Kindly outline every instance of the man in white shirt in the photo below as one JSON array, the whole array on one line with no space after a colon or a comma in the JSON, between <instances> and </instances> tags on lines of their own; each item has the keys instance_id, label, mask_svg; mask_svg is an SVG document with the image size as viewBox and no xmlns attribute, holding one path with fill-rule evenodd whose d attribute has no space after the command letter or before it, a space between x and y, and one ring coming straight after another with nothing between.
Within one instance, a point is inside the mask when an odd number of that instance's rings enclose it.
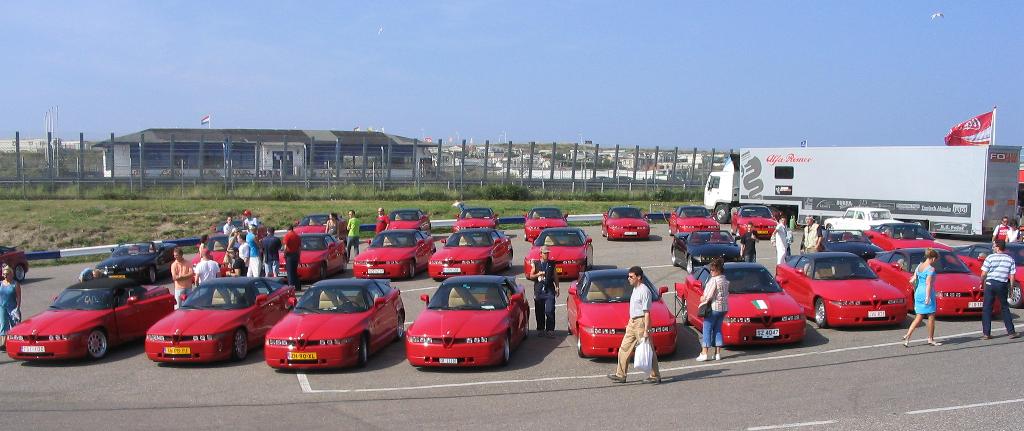
<instances>
[{"instance_id":1,"label":"man in white shirt","mask_svg":"<svg viewBox=\"0 0 1024 431\"><path fill-rule=\"evenodd\" d=\"M222 227L222 231L224 235L229 235L235 228L233 225L233 218L229 215L226 220L226 222Z\"/></svg>"},{"instance_id":2,"label":"man in white shirt","mask_svg":"<svg viewBox=\"0 0 1024 431\"><path fill-rule=\"evenodd\" d=\"M200 262L195 266L194 270L196 277L197 285L201 285L206 281L210 279L216 278L219 276L220 266L213 260L209 251L207 251L201 258Z\"/></svg>"},{"instance_id":3,"label":"man in white shirt","mask_svg":"<svg viewBox=\"0 0 1024 431\"><path fill-rule=\"evenodd\" d=\"M616 372L606 377L617 383L625 383L628 365L636 347L641 342L648 341L650 325L650 309L652 301L652 293L650 287L644 283L643 270L638 266L633 266L628 271L627 275L629 284L633 287L630 297L629 312L629 320L626 327L624 336L618 352L618 361ZM653 356L653 368L645 383L661 384L661 378L656 355Z\"/></svg>"},{"instance_id":4,"label":"man in white shirt","mask_svg":"<svg viewBox=\"0 0 1024 431\"><path fill-rule=\"evenodd\" d=\"M777 253L777 265L781 265L789 256L790 236L789 230L785 223L785 215L780 215L771 240L771 243L775 245Z\"/></svg>"}]
</instances>

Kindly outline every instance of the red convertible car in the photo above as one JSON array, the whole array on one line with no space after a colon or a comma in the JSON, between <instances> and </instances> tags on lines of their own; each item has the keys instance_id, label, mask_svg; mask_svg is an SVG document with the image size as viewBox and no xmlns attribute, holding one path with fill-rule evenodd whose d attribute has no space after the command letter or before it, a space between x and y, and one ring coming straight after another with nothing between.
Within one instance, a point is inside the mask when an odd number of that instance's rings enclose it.
<instances>
[{"instance_id":1,"label":"red convertible car","mask_svg":"<svg viewBox=\"0 0 1024 431\"><path fill-rule=\"evenodd\" d=\"M59 294L47 310L24 321L8 331L7 348L8 354L12 359L34 361L88 357L92 359L99 359L106 355L110 347L143 337L150 326L174 310L175 300L167 288L155 286L142 286L130 279L101 278L72 285Z\"/></svg>"},{"instance_id":2,"label":"red convertible car","mask_svg":"<svg viewBox=\"0 0 1024 431\"><path fill-rule=\"evenodd\" d=\"M762 205L743 205L733 209L733 213L731 219L734 235L738 237L744 235L747 231L747 223L753 223L755 234L759 239L769 239L774 233L777 223L773 218L773 213L769 207Z\"/></svg>"},{"instance_id":3,"label":"red convertible car","mask_svg":"<svg viewBox=\"0 0 1024 431\"><path fill-rule=\"evenodd\" d=\"M608 238L608 240L621 239L649 239L650 231L650 226L643 214L638 208L626 206L621 207L613 207L603 214L602 227L602 235Z\"/></svg>"},{"instance_id":4,"label":"red convertible car","mask_svg":"<svg viewBox=\"0 0 1024 431\"><path fill-rule=\"evenodd\" d=\"M936 292L936 316L978 316L982 315L983 295L984 291L980 287L982 283L981 278L973 274L954 253L943 250L936 250L939 256L934 265L933 285ZM924 259L925 248L908 248L882 253L868 262L870 267L885 281L904 292L909 306L909 311L913 311L914 295L914 286L909 283L912 273ZM993 312L999 311L999 303L995 301Z\"/></svg>"},{"instance_id":5,"label":"red convertible car","mask_svg":"<svg viewBox=\"0 0 1024 431\"><path fill-rule=\"evenodd\" d=\"M511 352L528 336L529 307L524 298L523 288L510 277L485 275L453 277L442 282L433 296L421 295L421 300L427 303L427 307L408 329L406 339L406 355L410 364L417 367L455 367L497 365L505 365L509 363Z\"/></svg>"},{"instance_id":6,"label":"red convertible car","mask_svg":"<svg viewBox=\"0 0 1024 431\"><path fill-rule=\"evenodd\" d=\"M568 328L577 338L576 346L578 357L616 357L629 319L629 303L633 288L627 281L627 269L606 269L586 272L570 286L567 302L568 320ZM643 280L644 286L649 289L653 300L651 306L651 326L649 330L655 351L659 355L672 355L676 349L677 330L674 316L662 300L662 294L668 291L667 286L656 289L651 281L644 275Z\"/></svg>"},{"instance_id":7,"label":"red convertible car","mask_svg":"<svg viewBox=\"0 0 1024 431\"><path fill-rule=\"evenodd\" d=\"M387 227L389 230L408 229L416 229L429 233L431 230L431 222L429 216L421 210L417 209L399 209L389 213L389 221Z\"/></svg>"},{"instance_id":8,"label":"red convertible car","mask_svg":"<svg viewBox=\"0 0 1024 431\"><path fill-rule=\"evenodd\" d=\"M789 294L780 287L767 269L759 263L725 263L725 275L729 283L728 311L722 326L722 341L727 345L745 345L795 343L802 341L805 335L805 318L803 309ZM699 330L703 330L703 319L697 313L704 287L711 275L707 267L698 267L684 282L675 284L676 296L685 300L685 306L682 320L684 325L693 325Z\"/></svg>"},{"instance_id":9,"label":"red convertible car","mask_svg":"<svg viewBox=\"0 0 1024 431\"><path fill-rule=\"evenodd\" d=\"M426 232L411 229L393 230L388 229L378 234L372 239L368 241L369 247L354 258L353 263L353 275L357 278L414 278L417 272L428 268L430 257L436 250L432 237Z\"/></svg>"},{"instance_id":10,"label":"red convertible car","mask_svg":"<svg viewBox=\"0 0 1024 431\"><path fill-rule=\"evenodd\" d=\"M323 233L300 234L301 246L299 265L297 271L300 281L313 281L326 279L330 275L343 272L348 263L348 259L345 248L345 244L331 235ZM285 268L285 259L282 253L279 262L280 268Z\"/></svg>"},{"instance_id":11,"label":"red convertible car","mask_svg":"<svg viewBox=\"0 0 1024 431\"><path fill-rule=\"evenodd\" d=\"M474 229L459 230L444 241L445 246L433 254L430 259L428 272L433 279L438 280L459 275L477 275L490 273L510 268L512 264L513 254L511 240L500 231L492 229Z\"/></svg>"},{"instance_id":12,"label":"red convertible car","mask_svg":"<svg viewBox=\"0 0 1024 431\"><path fill-rule=\"evenodd\" d=\"M210 279L189 292L178 309L152 326L146 333L145 351L149 359L158 362L210 362L228 359L241 361L246 357L250 348L261 346L266 333L287 314L288 310L295 302L294 287L283 285L278 279L237 277Z\"/></svg>"},{"instance_id":13,"label":"red convertible car","mask_svg":"<svg viewBox=\"0 0 1024 431\"><path fill-rule=\"evenodd\" d=\"M219 276L225 276L229 266L223 263L225 253L227 249L228 239L226 235L219 234L217 235L213 235L208 238L206 245L207 250L210 250L212 260L220 265L220 272ZM200 262L201 258L197 253L191 260L191 265L194 267Z\"/></svg>"},{"instance_id":14,"label":"red convertible car","mask_svg":"<svg viewBox=\"0 0 1024 431\"><path fill-rule=\"evenodd\" d=\"M934 237L923 227L915 223L893 223L875 226L870 230L864 231L864 234L870 239L872 243L886 251L904 248L933 248L943 250L952 250L952 248L945 244L936 241Z\"/></svg>"},{"instance_id":15,"label":"red convertible car","mask_svg":"<svg viewBox=\"0 0 1024 431\"><path fill-rule=\"evenodd\" d=\"M1024 282L1024 243L1007 243L1005 253L1013 257L1017 266L1014 279L1015 281L1013 288L1007 292L1008 305L1013 308L1019 308L1024 306L1024 301L1021 294L1021 287ZM955 251L958 257L966 264L973 274L981 276L981 268L986 256L992 253L992 243L981 243L970 245L956 247Z\"/></svg>"},{"instance_id":16,"label":"red convertible car","mask_svg":"<svg viewBox=\"0 0 1024 431\"><path fill-rule=\"evenodd\" d=\"M462 229L473 228L487 228L496 229L497 225L498 215L493 212L490 208L466 208L459 215L453 226L453 232L457 232Z\"/></svg>"},{"instance_id":17,"label":"red convertible car","mask_svg":"<svg viewBox=\"0 0 1024 431\"><path fill-rule=\"evenodd\" d=\"M310 214L295 222L293 231L298 234L313 233L326 233L326 223L329 217L329 214L324 214ZM343 222L339 220L339 224Z\"/></svg>"},{"instance_id":18,"label":"red convertible car","mask_svg":"<svg viewBox=\"0 0 1024 431\"><path fill-rule=\"evenodd\" d=\"M843 252L821 252L794 256L776 268L776 281L801 305L804 315L813 319L819 328L834 326L861 326L900 325L906 317L908 304L904 292L879 279L864 260L854 254Z\"/></svg>"},{"instance_id":19,"label":"red convertible car","mask_svg":"<svg viewBox=\"0 0 1024 431\"><path fill-rule=\"evenodd\" d=\"M25 280L28 268L28 262L24 252L12 247L0 246L0 264L12 267L13 268L15 280L22 282Z\"/></svg>"},{"instance_id":20,"label":"red convertible car","mask_svg":"<svg viewBox=\"0 0 1024 431\"><path fill-rule=\"evenodd\" d=\"M535 262L541 258L540 254L542 247L547 246L550 252L549 259L555 263L555 267L560 280L577 279L581 273L590 269L593 264L593 251L592 240L581 228L552 228L544 231L535 241L524 261L524 273L529 274L533 272Z\"/></svg>"},{"instance_id":21,"label":"red convertible car","mask_svg":"<svg viewBox=\"0 0 1024 431\"><path fill-rule=\"evenodd\" d=\"M524 224L524 239L528 242L533 242L544 229L558 227L568 227L567 220L568 214L563 214L560 209L552 207L540 207L531 209L529 213L524 214L525 219Z\"/></svg>"},{"instance_id":22,"label":"red convertible car","mask_svg":"<svg viewBox=\"0 0 1024 431\"><path fill-rule=\"evenodd\" d=\"M267 335L264 350L266 363L271 367L289 369L334 368L354 365L362 367L367 363L369 355L382 349L392 342L403 338L405 330L405 311L399 290L391 287L388 280L363 280L348 279L321 281L313 285L299 300L292 312L274 326Z\"/></svg>"},{"instance_id":23,"label":"red convertible car","mask_svg":"<svg viewBox=\"0 0 1024 431\"><path fill-rule=\"evenodd\" d=\"M671 214L669 218L669 229L671 234L682 233L697 231L716 231L720 229L719 224L707 209L701 206L679 206Z\"/></svg>"}]
</instances>

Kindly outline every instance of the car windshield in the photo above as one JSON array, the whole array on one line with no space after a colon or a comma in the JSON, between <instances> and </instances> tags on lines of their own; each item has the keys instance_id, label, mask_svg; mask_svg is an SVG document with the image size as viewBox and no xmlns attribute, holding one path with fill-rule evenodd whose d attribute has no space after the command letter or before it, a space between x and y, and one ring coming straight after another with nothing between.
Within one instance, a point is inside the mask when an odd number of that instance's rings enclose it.
<instances>
[{"instance_id":1,"label":"car windshield","mask_svg":"<svg viewBox=\"0 0 1024 431\"><path fill-rule=\"evenodd\" d=\"M538 237L534 244L535 245L557 246L576 247L581 246L585 243L583 237L578 231L558 231L544 230Z\"/></svg>"},{"instance_id":2,"label":"car windshield","mask_svg":"<svg viewBox=\"0 0 1024 431\"><path fill-rule=\"evenodd\" d=\"M891 213L887 210L877 210L871 211L869 213L872 220L888 220L892 219Z\"/></svg>"},{"instance_id":3,"label":"car windshield","mask_svg":"<svg viewBox=\"0 0 1024 431\"><path fill-rule=\"evenodd\" d=\"M864 243L868 243L870 242L864 234L860 231L829 231L825 242L836 243L857 242Z\"/></svg>"},{"instance_id":4,"label":"car windshield","mask_svg":"<svg viewBox=\"0 0 1024 431\"><path fill-rule=\"evenodd\" d=\"M325 225L328 219L328 215L323 214L321 215L309 215L301 219L299 226L314 226Z\"/></svg>"},{"instance_id":5,"label":"car windshield","mask_svg":"<svg viewBox=\"0 0 1024 431\"><path fill-rule=\"evenodd\" d=\"M633 288L629 283L625 274L616 274L607 276L595 277L589 278L579 293L581 300L590 303L603 303L626 302L630 300ZM652 287L653 285L645 275L643 278L643 284L651 290L652 298L656 300L658 297L657 290Z\"/></svg>"},{"instance_id":6,"label":"car windshield","mask_svg":"<svg viewBox=\"0 0 1024 431\"><path fill-rule=\"evenodd\" d=\"M936 273L969 273L970 271L966 266L954 253L943 250L936 250L939 256L937 260L933 263L933 267ZM920 263L924 261L924 251L910 254L910 264L908 268L910 272L914 271Z\"/></svg>"},{"instance_id":7,"label":"car windshield","mask_svg":"<svg viewBox=\"0 0 1024 431\"><path fill-rule=\"evenodd\" d=\"M609 213L609 218L616 219L624 218L631 219L639 219L643 217L639 209L630 207L626 207L622 208L616 208L612 209Z\"/></svg>"},{"instance_id":8,"label":"car windshield","mask_svg":"<svg viewBox=\"0 0 1024 431\"><path fill-rule=\"evenodd\" d=\"M724 274L729 282L729 293L734 294L763 293L771 293L780 292L781 288L777 283L774 278L765 267L754 268L728 269Z\"/></svg>"},{"instance_id":9,"label":"car windshield","mask_svg":"<svg viewBox=\"0 0 1024 431\"><path fill-rule=\"evenodd\" d=\"M453 282L442 284L429 301L428 308L435 310L486 310L505 309L508 304L505 291L500 284L483 282Z\"/></svg>"},{"instance_id":10,"label":"car windshield","mask_svg":"<svg viewBox=\"0 0 1024 431\"><path fill-rule=\"evenodd\" d=\"M412 210L403 210L401 211L393 211L390 215L390 219L394 221L416 221L420 219L418 211Z\"/></svg>"},{"instance_id":11,"label":"car windshield","mask_svg":"<svg viewBox=\"0 0 1024 431\"><path fill-rule=\"evenodd\" d=\"M917 239L924 240L934 240L934 237L923 227L916 224L900 224L892 226L892 237L895 239L900 239L913 240Z\"/></svg>"},{"instance_id":12,"label":"car windshield","mask_svg":"<svg viewBox=\"0 0 1024 431\"><path fill-rule=\"evenodd\" d=\"M122 245L115 248L110 255L114 256L129 256L150 254L155 252L155 246L151 243L139 243L135 244Z\"/></svg>"},{"instance_id":13,"label":"car windshield","mask_svg":"<svg viewBox=\"0 0 1024 431\"><path fill-rule=\"evenodd\" d=\"M319 251L327 249L327 244L324 236L301 236L301 250L312 251Z\"/></svg>"},{"instance_id":14,"label":"car windshield","mask_svg":"<svg viewBox=\"0 0 1024 431\"><path fill-rule=\"evenodd\" d=\"M113 302L113 295L111 290L107 289L66 289L58 296L50 307L50 309L63 310L99 310L112 308Z\"/></svg>"},{"instance_id":15,"label":"car windshield","mask_svg":"<svg viewBox=\"0 0 1024 431\"><path fill-rule=\"evenodd\" d=\"M187 299L182 303L180 308L191 309L237 309L249 307L255 302L255 289L248 285L219 283L215 279L204 283L187 294Z\"/></svg>"},{"instance_id":16,"label":"car windshield","mask_svg":"<svg viewBox=\"0 0 1024 431\"><path fill-rule=\"evenodd\" d=\"M702 218L711 216L709 212L706 208L700 207L684 207L679 209L678 215L689 218L690 217L700 217Z\"/></svg>"},{"instance_id":17,"label":"car windshield","mask_svg":"<svg viewBox=\"0 0 1024 431\"><path fill-rule=\"evenodd\" d=\"M825 257L817 259L814 264L814 271L811 277L816 280L840 280L863 279L876 279L877 275L870 269L864 261L856 256L845 256Z\"/></svg>"},{"instance_id":18,"label":"car windshield","mask_svg":"<svg viewBox=\"0 0 1024 431\"><path fill-rule=\"evenodd\" d=\"M751 207L744 207L740 208L739 213L741 217L758 217L771 218L772 216L771 211L767 207L757 206Z\"/></svg>"},{"instance_id":19,"label":"car windshield","mask_svg":"<svg viewBox=\"0 0 1024 431\"><path fill-rule=\"evenodd\" d=\"M1024 244L1008 244L1005 249L1005 253L1013 257L1017 265L1024 265Z\"/></svg>"},{"instance_id":20,"label":"car windshield","mask_svg":"<svg viewBox=\"0 0 1024 431\"><path fill-rule=\"evenodd\" d=\"M215 236L209 238L206 244L206 248L211 251L218 252L222 252L226 250L226 246L228 242L227 236L221 235Z\"/></svg>"},{"instance_id":21,"label":"car windshield","mask_svg":"<svg viewBox=\"0 0 1024 431\"><path fill-rule=\"evenodd\" d=\"M319 287L315 285L301 297L293 312L301 314L308 313L357 313L369 310L372 301L363 286L335 286Z\"/></svg>"},{"instance_id":22,"label":"car windshield","mask_svg":"<svg viewBox=\"0 0 1024 431\"><path fill-rule=\"evenodd\" d=\"M444 245L447 247L485 247L493 244L493 240L489 231L462 231L451 234Z\"/></svg>"},{"instance_id":23,"label":"car windshield","mask_svg":"<svg viewBox=\"0 0 1024 431\"><path fill-rule=\"evenodd\" d=\"M493 217L493 211L488 208L472 208L470 209L466 209L462 214L462 218L467 219L488 219Z\"/></svg>"},{"instance_id":24,"label":"car windshield","mask_svg":"<svg viewBox=\"0 0 1024 431\"><path fill-rule=\"evenodd\" d=\"M414 233L410 232L383 232L375 236L370 245L371 248L396 248L413 247L416 243L416 237Z\"/></svg>"},{"instance_id":25,"label":"car windshield","mask_svg":"<svg viewBox=\"0 0 1024 431\"><path fill-rule=\"evenodd\" d=\"M533 219L554 219L563 218L562 214L560 210L556 208L534 208L530 213L528 218Z\"/></svg>"},{"instance_id":26,"label":"car windshield","mask_svg":"<svg viewBox=\"0 0 1024 431\"><path fill-rule=\"evenodd\" d=\"M699 231L690 233L687 238L687 244L692 245L717 244L725 244L734 243L734 239L731 234L724 232L719 232Z\"/></svg>"}]
</instances>

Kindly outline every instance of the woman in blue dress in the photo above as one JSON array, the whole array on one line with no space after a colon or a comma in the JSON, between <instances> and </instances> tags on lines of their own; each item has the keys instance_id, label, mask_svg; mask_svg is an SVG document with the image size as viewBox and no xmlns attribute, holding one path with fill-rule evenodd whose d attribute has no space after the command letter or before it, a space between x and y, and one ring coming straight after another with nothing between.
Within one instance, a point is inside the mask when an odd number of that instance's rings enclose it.
<instances>
[{"instance_id":1,"label":"woman in blue dress","mask_svg":"<svg viewBox=\"0 0 1024 431\"><path fill-rule=\"evenodd\" d=\"M20 285L14 278L13 268L5 265L3 268L3 278L0 282L0 351L6 351L6 335L9 330L20 321L21 317L20 312L21 292Z\"/></svg>"},{"instance_id":2,"label":"woman in blue dress","mask_svg":"<svg viewBox=\"0 0 1024 431\"><path fill-rule=\"evenodd\" d=\"M902 339L905 347L909 347L910 337L922 320L927 316L928 339L927 344L937 347L943 343L934 341L936 302L936 293L934 287L935 270L934 264L938 258L938 254L933 248L927 248L924 255L925 260L918 265L910 281L911 285L914 286L914 308L916 315L906 334Z\"/></svg>"}]
</instances>

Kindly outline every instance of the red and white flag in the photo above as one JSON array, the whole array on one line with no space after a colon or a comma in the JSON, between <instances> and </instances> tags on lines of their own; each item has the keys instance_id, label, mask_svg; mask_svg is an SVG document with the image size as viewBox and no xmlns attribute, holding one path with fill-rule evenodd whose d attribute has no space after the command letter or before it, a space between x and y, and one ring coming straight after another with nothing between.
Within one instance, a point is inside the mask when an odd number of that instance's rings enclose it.
<instances>
[{"instance_id":1,"label":"red and white flag","mask_svg":"<svg viewBox=\"0 0 1024 431\"><path fill-rule=\"evenodd\" d=\"M979 115L952 127L945 138L945 144L948 146L969 146L988 145L992 143L994 131L994 124L995 110Z\"/></svg>"}]
</instances>

